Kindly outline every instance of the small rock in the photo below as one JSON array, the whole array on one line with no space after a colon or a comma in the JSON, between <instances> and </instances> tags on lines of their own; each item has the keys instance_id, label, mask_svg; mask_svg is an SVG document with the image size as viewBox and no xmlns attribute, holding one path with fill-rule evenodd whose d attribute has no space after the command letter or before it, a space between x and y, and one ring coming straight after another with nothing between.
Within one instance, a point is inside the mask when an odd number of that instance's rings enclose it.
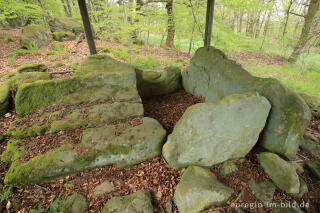
<instances>
[{"instance_id":1,"label":"small rock","mask_svg":"<svg viewBox=\"0 0 320 213\"><path fill-rule=\"evenodd\" d=\"M196 166L189 166L183 174L180 181L177 186L174 195L174 201L178 208L179 212L188 213L200 212L205 209L211 205L217 205L226 203L234 192L234 190L218 181L216 177L210 170Z\"/></svg>"},{"instance_id":2,"label":"small rock","mask_svg":"<svg viewBox=\"0 0 320 213\"><path fill-rule=\"evenodd\" d=\"M303 150L304 151L316 157L320 156L320 144L311 140L302 140L301 145L300 145Z\"/></svg>"},{"instance_id":3,"label":"small rock","mask_svg":"<svg viewBox=\"0 0 320 213\"><path fill-rule=\"evenodd\" d=\"M290 194L294 197L300 198L303 197L304 194L308 193L308 187L304 180L301 178L300 179L300 189L299 193L295 194Z\"/></svg>"},{"instance_id":4,"label":"small rock","mask_svg":"<svg viewBox=\"0 0 320 213\"><path fill-rule=\"evenodd\" d=\"M172 203L173 199L172 196L167 196L166 199L166 204L165 205L166 209L166 213L172 213Z\"/></svg>"},{"instance_id":5,"label":"small rock","mask_svg":"<svg viewBox=\"0 0 320 213\"><path fill-rule=\"evenodd\" d=\"M227 175L232 173L238 171L238 169L235 163L231 161L227 161L223 163L220 169L220 173L224 175Z\"/></svg>"},{"instance_id":6,"label":"small rock","mask_svg":"<svg viewBox=\"0 0 320 213\"><path fill-rule=\"evenodd\" d=\"M114 197L107 201L102 211L102 213L122 213L126 212L131 213L153 213L153 207L151 201L151 196L149 191L144 190L140 190L132 194L126 196L122 196Z\"/></svg>"},{"instance_id":7,"label":"small rock","mask_svg":"<svg viewBox=\"0 0 320 213\"><path fill-rule=\"evenodd\" d=\"M112 192L116 190L116 189L113 185L113 184L108 181L107 179L106 181L105 181L97 186L94 190L94 195L100 195Z\"/></svg>"},{"instance_id":8,"label":"small rock","mask_svg":"<svg viewBox=\"0 0 320 213\"><path fill-rule=\"evenodd\" d=\"M306 161L306 166L311 172L314 176L320 180L320 161L308 161L307 163Z\"/></svg>"},{"instance_id":9,"label":"small rock","mask_svg":"<svg viewBox=\"0 0 320 213\"><path fill-rule=\"evenodd\" d=\"M258 155L258 159L260 164L264 170L269 176L276 186L277 186L281 189L289 193L299 193L300 189L300 182L295 168L288 162L280 158L277 154L267 152L263 152Z\"/></svg>"},{"instance_id":10,"label":"small rock","mask_svg":"<svg viewBox=\"0 0 320 213\"><path fill-rule=\"evenodd\" d=\"M88 207L88 203L86 199L83 195L79 194L74 194L70 196L69 196L64 203L63 206L65 209L65 213L82 213L86 211L87 211Z\"/></svg>"},{"instance_id":11,"label":"small rock","mask_svg":"<svg viewBox=\"0 0 320 213\"><path fill-rule=\"evenodd\" d=\"M255 197L256 197L263 202L264 205L267 205L272 202L274 194L276 188L271 182L267 182L257 183L252 179L249 181L249 185L250 187L254 192Z\"/></svg>"},{"instance_id":12,"label":"small rock","mask_svg":"<svg viewBox=\"0 0 320 213\"><path fill-rule=\"evenodd\" d=\"M9 200L6 205L6 209L8 210L12 208L12 204Z\"/></svg>"}]
</instances>

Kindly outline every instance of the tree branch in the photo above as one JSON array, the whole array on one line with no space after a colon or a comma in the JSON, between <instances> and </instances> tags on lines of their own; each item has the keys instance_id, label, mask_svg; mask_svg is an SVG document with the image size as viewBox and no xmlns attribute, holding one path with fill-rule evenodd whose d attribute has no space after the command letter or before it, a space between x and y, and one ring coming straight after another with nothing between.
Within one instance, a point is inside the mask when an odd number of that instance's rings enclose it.
<instances>
[{"instance_id":1,"label":"tree branch","mask_svg":"<svg viewBox=\"0 0 320 213\"><path fill-rule=\"evenodd\" d=\"M294 12L288 12L291 14L305 18L307 16L299 14Z\"/></svg>"}]
</instances>

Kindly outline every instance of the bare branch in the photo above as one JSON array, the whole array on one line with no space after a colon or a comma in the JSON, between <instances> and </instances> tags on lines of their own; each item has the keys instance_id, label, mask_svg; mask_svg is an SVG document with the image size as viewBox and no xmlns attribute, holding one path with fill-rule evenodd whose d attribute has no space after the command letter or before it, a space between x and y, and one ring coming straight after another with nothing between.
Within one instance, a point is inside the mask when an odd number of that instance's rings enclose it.
<instances>
[{"instance_id":1,"label":"bare branch","mask_svg":"<svg viewBox=\"0 0 320 213\"><path fill-rule=\"evenodd\" d=\"M291 14L301 17L305 18L307 16L303 15L293 12L288 12Z\"/></svg>"}]
</instances>

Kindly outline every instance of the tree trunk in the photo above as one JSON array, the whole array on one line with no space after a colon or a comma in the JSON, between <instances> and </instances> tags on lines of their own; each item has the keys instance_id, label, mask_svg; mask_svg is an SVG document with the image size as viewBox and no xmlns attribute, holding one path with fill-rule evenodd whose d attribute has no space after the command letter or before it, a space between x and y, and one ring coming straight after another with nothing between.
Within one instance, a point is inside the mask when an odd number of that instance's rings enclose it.
<instances>
[{"instance_id":1,"label":"tree trunk","mask_svg":"<svg viewBox=\"0 0 320 213\"><path fill-rule=\"evenodd\" d=\"M96 48L93 35L91 26L87 9L85 0L78 0L78 4L79 6L80 12L82 19L85 32L87 41L89 48L91 56L92 55L97 54Z\"/></svg>"},{"instance_id":2,"label":"tree trunk","mask_svg":"<svg viewBox=\"0 0 320 213\"><path fill-rule=\"evenodd\" d=\"M238 29L238 33L241 33L242 31L242 25L243 17L243 13L244 12L240 11L239 22Z\"/></svg>"},{"instance_id":3,"label":"tree trunk","mask_svg":"<svg viewBox=\"0 0 320 213\"><path fill-rule=\"evenodd\" d=\"M71 4L73 3L69 2L72 0L66 0L67 7L69 12L70 17L72 17L72 5Z\"/></svg>"},{"instance_id":4,"label":"tree trunk","mask_svg":"<svg viewBox=\"0 0 320 213\"><path fill-rule=\"evenodd\" d=\"M42 0L38 0L39 3L42 9L47 15L50 19L51 17L49 13L44 6L44 4Z\"/></svg>"},{"instance_id":5,"label":"tree trunk","mask_svg":"<svg viewBox=\"0 0 320 213\"><path fill-rule=\"evenodd\" d=\"M290 0L290 2L286 12L286 19L284 24L283 35L283 37L286 33L286 30L288 22L290 11L291 8L293 3L293 0Z\"/></svg>"},{"instance_id":6,"label":"tree trunk","mask_svg":"<svg viewBox=\"0 0 320 213\"><path fill-rule=\"evenodd\" d=\"M166 46L172 48L174 48L174 43L175 31L174 14L174 0L168 0L167 4L166 5L167 13L168 17L167 22L167 31Z\"/></svg>"},{"instance_id":7,"label":"tree trunk","mask_svg":"<svg viewBox=\"0 0 320 213\"><path fill-rule=\"evenodd\" d=\"M312 25L313 21L318 10L320 6L320 0L311 0L310 3L307 14L305 17L305 20L303 28L299 39L291 55L288 60L290 62L296 62L299 56L306 45L308 40L309 40L309 35Z\"/></svg>"},{"instance_id":8,"label":"tree trunk","mask_svg":"<svg viewBox=\"0 0 320 213\"><path fill-rule=\"evenodd\" d=\"M61 0L62 4L63 5L66 16L69 17L71 16L65 2L65 0Z\"/></svg>"}]
</instances>

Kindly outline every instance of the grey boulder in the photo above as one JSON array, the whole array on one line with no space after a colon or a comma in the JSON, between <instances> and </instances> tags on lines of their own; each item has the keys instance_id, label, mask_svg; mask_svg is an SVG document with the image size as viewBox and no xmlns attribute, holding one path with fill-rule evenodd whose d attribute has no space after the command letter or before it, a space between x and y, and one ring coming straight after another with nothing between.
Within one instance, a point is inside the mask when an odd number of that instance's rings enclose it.
<instances>
[{"instance_id":1,"label":"grey boulder","mask_svg":"<svg viewBox=\"0 0 320 213\"><path fill-rule=\"evenodd\" d=\"M122 196L114 197L107 201L102 211L102 213L153 213L153 207L151 201L151 196L149 192L145 190L141 190L126 196Z\"/></svg>"},{"instance_id":2,"label":"grey boulder","mask_svg":"<svg viewBox=\"0 0 320 213\"><path fill-rule=\"evenodd\" d=\"M217 103L201 103L189 107L177 123L173 131L163 148L162 152L164 157L170 166L175 169L180 169L192 165L208 167L231 159L244 157L252 148L256 143L260 133L264 127L270 109L270 105L267 99L256 94L243 94L239 95L232 95L223 99Z\"/></svg>"},{"instance_id":3,"label":"grey boulder","mask_svg":"<svg viewBox=\"0 0 320 213\"><path fill-rule=\"evenodd\" d=\"M269 176L275 185L281 189L289 193L295 194L300 192L300 181L295 168L292 164L280 158L277 154L267 152L263 152L258 155L258 159L260 164L264 170Z\"/></svg>"},{"instance_id":4,"label":"grey boulder","mask_svg":"<svg viewBox=\"0 0 320 213\"><path fill-rule=\"evenodd\" d=\"M251 92L257 92L268 99L272 105L272 109L266 125L259 140L260 144L271 152L275 152L290 158L294 158L298 150L299 145L305 130L308 125L311 118L311 113L309 107L305 102L298 94L288 87L280 83L278 80L270 78L261 78L253 76L249 73L239 64L231 60L221 51L212 47L204 47L197 50L191 61L190 65L186 70L182 72L183 86L187 91L195 95L205 97L206 102L216 102L220 100L224 97L233 94L239 94Z\"/></svg>"},{"instance_id":5,"label":"grey boulder","mask_svg":"<svg viewBox=\"0 0 320 213\"><path fill-rule=\"evenodd\" d=\"M210 170L196 166L189 166L183 174L174 194L174 201L178 208L179 212L184 213L196 213L200 212L210 206L213 205L223 204L227 202L231 196L233 194L234 190L218 181L216 177Z\"/></svg>"}]
</instances>

